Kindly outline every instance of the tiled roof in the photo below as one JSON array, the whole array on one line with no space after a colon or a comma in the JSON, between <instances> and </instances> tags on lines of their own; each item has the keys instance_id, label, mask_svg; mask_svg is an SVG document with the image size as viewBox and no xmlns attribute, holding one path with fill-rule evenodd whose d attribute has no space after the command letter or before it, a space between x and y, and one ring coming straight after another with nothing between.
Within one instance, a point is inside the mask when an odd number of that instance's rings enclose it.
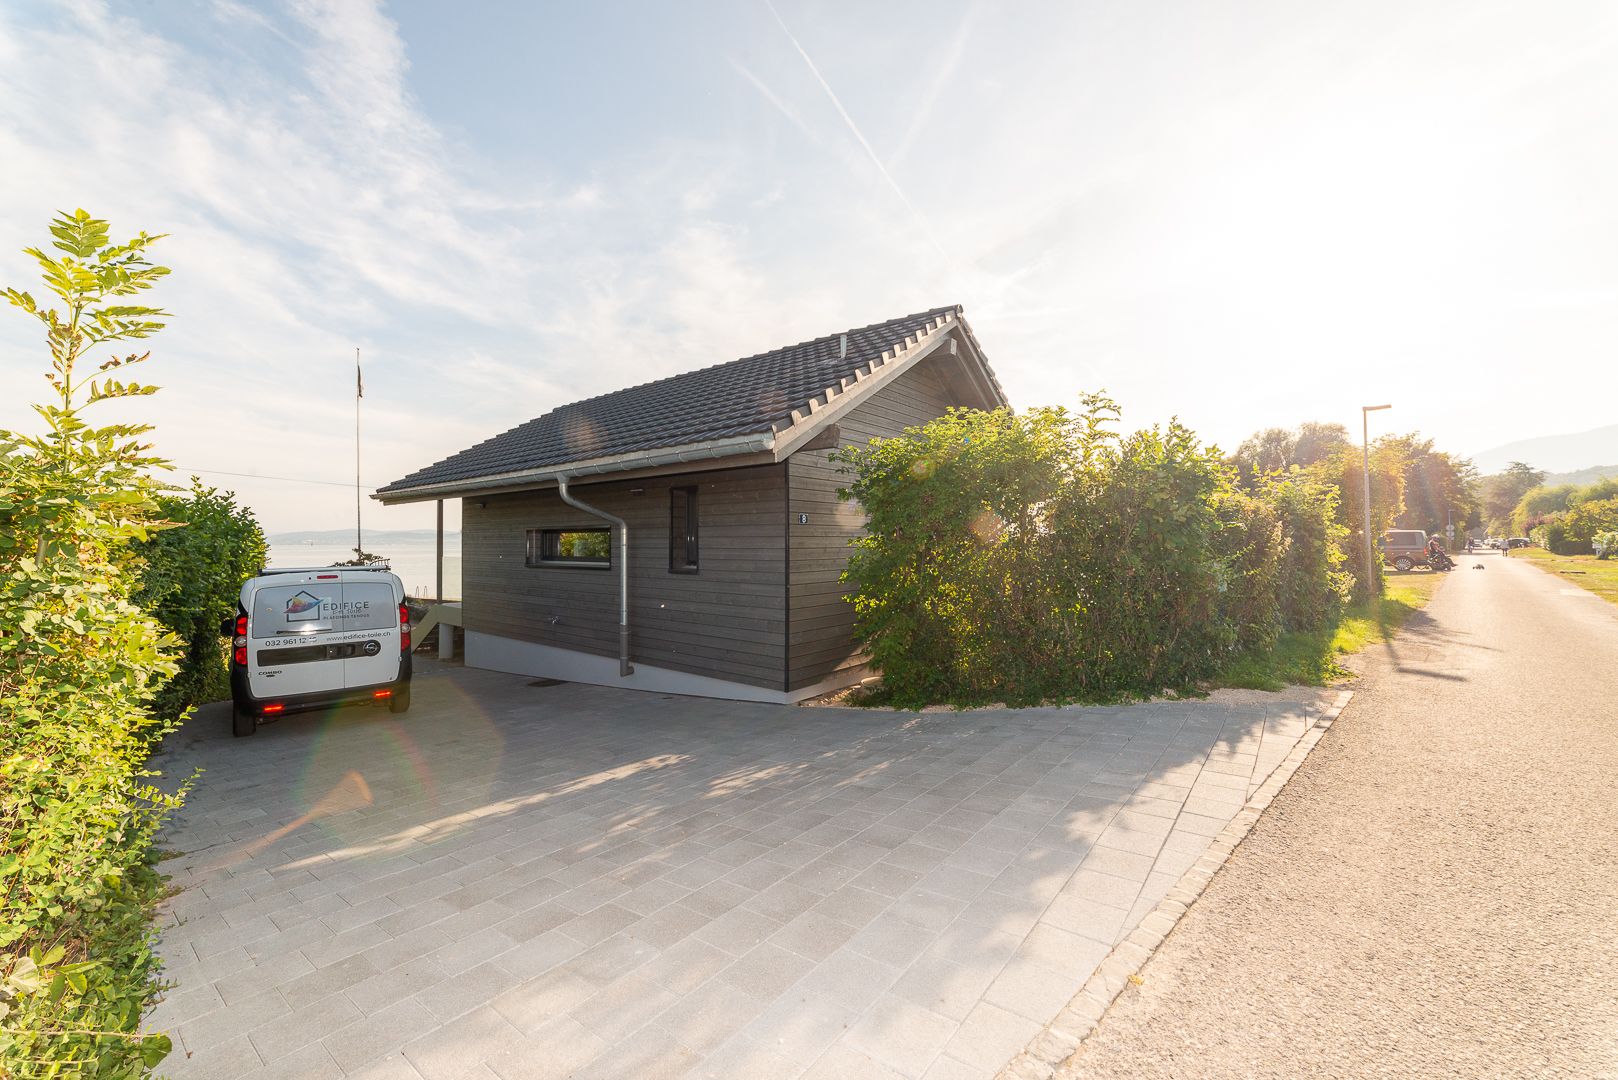
<instances>
[{"instance_id":1,"label":"tiled roof","mask_svg":"<svg viewBox=\"0 0 1618 1080\"><path fill-rule=\"evenodd\" d=\"M381 494L560 466L576 462L780 430L800 419L834 390L854 383L914 339L960 316L961 308L950 305L655 381L563 406L379 489ZM846 335L846 355L839 355Z\"/></svg>"}]
</instances>

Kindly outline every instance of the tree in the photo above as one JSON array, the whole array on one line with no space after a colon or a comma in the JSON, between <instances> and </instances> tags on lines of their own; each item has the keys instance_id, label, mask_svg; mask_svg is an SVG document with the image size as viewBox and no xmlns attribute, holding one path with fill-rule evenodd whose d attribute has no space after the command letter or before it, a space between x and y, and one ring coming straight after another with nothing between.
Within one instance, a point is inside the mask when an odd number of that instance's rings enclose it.
<instances>
[{"instance_id":1,"label":"tree","mask_svg":"<svg viewBox=\"0 0 1618 1080\"><path fill-rule=\"evenodd\" d=\"M1504 472L1482 478L1479 486L1482 520L1491 535L1505 535L1511 531L1511 514L1526 494L1543 483L1546 473L1522 462L1512 461Z\"/></svg>"},{"instance_id":2,"label":"tree","mask_svg":"<svg viewBox=\"0 0 1618 1080\"><path fill-rule=\"evenodd\" d=\"M138 1075L168 1053L167 1036L139 1034L139 1022L156 990L150 914L163 889L152 863L151 842L165 812L180 803L144 781L151 740L171 728L147 707L161 680L175 671L173 636L134 606L131 541L145 541L158 526L157 483L146 474L164 463L149 454L144 424L93 425L91 411L107 402L151 394L156 388L122 379L122 370L146 360L150 354L117 355L95 362L85 354L104 345L149 337L164 326L165 311L118 301L147 290L169 272L145 258L156 238L143 233L123 244L110 243L108 224L81 210L55 218L50 226L58 256L27 248L63 309L42 306L27 292L7 287L0 295L42 324L50 357L50 400L35 406L44 434L0 433L0 1073L13 1077Z\"/></svg>"},{"instance_id":3,"label":"tree","mask_svg":"<svg viewBox=\"0 0 1618 1080\"><path fill-rule=\"evenodd\" d=\"M1479 512L1476 473L1470 462L1435 449L1433 440L1412 434L1384 436L1377 441L1377 447L1396 453L1402 464L1404 507L1393 522L1398 528L1417 529L1429 534L1442 533L1451 523L1460 531L1476 522Z\"/></svg>"}]
</instances>

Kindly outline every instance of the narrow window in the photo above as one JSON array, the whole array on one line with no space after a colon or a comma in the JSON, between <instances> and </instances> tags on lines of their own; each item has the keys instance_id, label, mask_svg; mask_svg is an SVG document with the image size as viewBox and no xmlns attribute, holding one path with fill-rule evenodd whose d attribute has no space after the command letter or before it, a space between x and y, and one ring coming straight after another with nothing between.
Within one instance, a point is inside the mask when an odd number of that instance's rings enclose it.
<instances>
[{"instance_id":1,"label":"narrow window","mask_svg":"<svg viewBox=\"0 0 1618 1080\"><path fill-rule=\"evenodd\" d=\"M698 491L695 486L670 488L670 573L698 573Z\"/></svg>"},{"instance_id":2,"label":"narrow window","mask_svg":"<svg viewBox=\"0 0 1618 1080\"><path fill-rule=\"evenodd\" d=\"M526 565L530 567L551 566L564 566L595 569L611 569L611 529L566 530L560 529L532 529L527 531L527 546Z\"/></svg>"}]
</instances>

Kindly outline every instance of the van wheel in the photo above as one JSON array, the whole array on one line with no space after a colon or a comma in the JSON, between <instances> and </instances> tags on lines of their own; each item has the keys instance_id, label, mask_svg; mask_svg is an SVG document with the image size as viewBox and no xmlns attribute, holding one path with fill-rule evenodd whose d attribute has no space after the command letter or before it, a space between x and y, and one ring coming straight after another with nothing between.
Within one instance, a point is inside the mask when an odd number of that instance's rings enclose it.
<instances>
[{"instance_id":1,"label":"van wheel","mask_svg":"<svg viewBox=\"0 0 1618 1080\"><path fill-rule=\"evenodd\" d=\"M407 712L410 707L410 689L397 690L389 699L388 708L391 713L400 714Z\"/></svg>"},{"instance_id":2,"label":"van wheel","mask_svg":"<svg viewBox=\"0 0 1618 1080\"><path fill-rule=\"evenodd\" d=\"M233 708L233 734L237 737L250 736L255 733L257 725L257 719L252 713L240 708Z\"/></svg>"},{"instance_id":3,"label":"van wheel","mask_svg":"<svg viewBox=\"0 0 1618 1080\"><path fill-rule=\"evenodd\" d=\"M1414 566L1413 562L1409 557L1401 556L1395 559L1394 564L1395 568L1400 572L1408 572L1412 570Z\"/></svg>"}]
</instances>

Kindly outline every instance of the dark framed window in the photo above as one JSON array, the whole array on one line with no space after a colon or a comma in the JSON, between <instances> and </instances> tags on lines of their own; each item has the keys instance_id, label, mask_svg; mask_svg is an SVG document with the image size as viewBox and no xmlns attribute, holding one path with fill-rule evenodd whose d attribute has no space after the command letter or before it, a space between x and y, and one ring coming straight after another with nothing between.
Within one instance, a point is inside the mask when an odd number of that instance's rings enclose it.
<instances>
[{"instance_id":1,"label":"dark framed window","mask_svg":"<svg viewBox=\"0 0 1618 1080\"><path fill-rule=\"evenodd\" d=\"M611 569L612 532L610 528L596 529L528 529L526 563L528 567L561 566L595 569Z\"/></svg>"},{"instance_id":2,"label":"dark framed window","mask_svg":"<svg viewBox=\"0 0 1618 1080\"><path fill-rule=\"evenodd\" d=\"M670 488L670 573L698 573L698 490L695 486Z\"/></svg>"}]
</instances>

